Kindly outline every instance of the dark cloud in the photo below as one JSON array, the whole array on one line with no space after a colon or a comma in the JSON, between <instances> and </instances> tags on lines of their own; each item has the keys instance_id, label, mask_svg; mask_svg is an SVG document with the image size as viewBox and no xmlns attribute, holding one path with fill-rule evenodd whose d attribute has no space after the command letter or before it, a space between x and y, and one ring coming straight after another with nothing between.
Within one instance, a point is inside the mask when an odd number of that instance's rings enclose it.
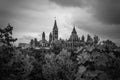
<instances>
[{"instance_id":1,"label":"dark cloud","mask_svg":"<svg viewBox=\"0 0 120 80\"><path fill-rule=\"evenodd\" d=\"M16 17L19 18L22 16L23 16L25 15L23 14L24 15L20 14L24 12L22 11L26 11L30 10L33 11L31 10L36 11L40 11L40 9L35 7L39 6L40 7L39 5L41 5L45 3L45 1L48 2L45 0L34 0L36 1L30 0L0 0L0 24L7 23L5 22L10 22L10 20L14 20L12 19Z\"/></svg>"},{"instance_id":2,"label":"dark cloud","mask_svg":"<svg viewBox=\"0 0 120 80\"><path fill-rule=\"evenodd\" d=\"M82 0L49 0L56 3L62 6L71 7L71 6L78 7L83 6L83 4Z\"/></svg>"},{"instance_id":3,"label":"dark cloud","mask_svg":"<svg viewBox=\"0 0 120 80\"><path fill-rule=\"evenodd\" d=\"M6 24L6 21L8 23L10 18L13 16L16 16L14 15L13 14L13 10L16 8L12 5L14 4L10 4L12 3L8 0L0 0L0 25ZM10 1L15 2L13 0Z\"/></svg>"},{"instance_id":4,"label":"dark cloud","mask_svg":"<svg viewBox=\"0 0 120 80\"><path fill-rule=\"evenodd\" d=\"M85 6L83 7L91 7L92 9L92 13L94 14L95 18L102 22L106 24L120 24L120 0L49 0L56 3L62 6L70 7L73 6L71 7L76 7L76 6L81 8L81 7Z\"/></svg>"},{"instance_id":5,"label":"dark cloud","mask_svg":"<svg viewBox=\"0 0 120 80\"><path fill-rule=\"evenodd\" d=\"M92 6L93 10L93 14L94 14L96 18L104 23L109 24L120 24L120 0L93 0Z\"/></svg>"},{"instance_id":6,"label":"dark cloud","mask_svg":"<svg viewBox=\"0 0 120 80\"><path fill-rule=\"evenodd\" d=\"M74 19L73 24L75 24L79 27L78 28L91 33L94 34L96 34L104 38L109 38L119 43L120 44L118 40L120 40L120 0L49 0L53 2L54 2L59 5L66 7L78 7L82 9L84 8L88 8L90 12L90 13L92 16L92 18L90 18L89 22L84 22L84 20L81 20L79 16L82 14L77 14L73 16L77 16L77 18L72 18ZM79 13L79 11L77 12ZM93 19L94 17L94 21Z\"/></svg>"},{"instance_id":7,"label":"dark cloud","mask_svg":"<svg viewBox=\"0 0 120 80\"><path fill-rule=\"evenodd\" d=\"M23 2L23 0L0 0L0 25L3 27L7 27L5 26L9 23L14 24L12 23L11 23L16 17L19 18L21 9L24 7Z\"/></svg>"},{"instance_id":8,"label":"dark cloud","mask_svg":"<svg viewBox=\"0 0 120 80\"><path fill-rule=\"evenodd\" d=\"M91 24L83 23L80 21L76 21L74 22L78 28L85 31L90 33L94 35L98 35L104 39L108 39L117 40L117 42L119 42L118 40L120 40L120 27L119 29L120 25L112 25L108 24L110 25L106 24L98 23L97 21L93 21L96 22ZM117 43L119 44L120 44L120 43Z\"/></svg>"}]
</instances>

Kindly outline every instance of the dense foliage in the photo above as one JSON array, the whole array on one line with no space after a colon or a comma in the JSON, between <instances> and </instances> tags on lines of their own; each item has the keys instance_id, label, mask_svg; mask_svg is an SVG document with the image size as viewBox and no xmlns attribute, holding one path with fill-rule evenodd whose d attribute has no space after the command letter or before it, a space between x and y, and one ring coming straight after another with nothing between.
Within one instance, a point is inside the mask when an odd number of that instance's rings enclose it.
<instances>
[{"instance_id":1,"label":"dense foliage","mask_svg":"<svg viewBox=\"0 0 120 80\"><path fill-rule=\"evenodd\" d=\"M0 29L0 75L0 80L120 80L120 75L119 77L120 71L120 48L113 42L109 40L103 41L100 42L100 40L98 36L94 36L93 38L89 35L88 34L86 42L84 37L83 35L82 38L82 42L85 42L85 44L84 45L80 47L75 51L68 52L67 50L61 48L60 43L61 42L55 42L53 45L55 46L52 48L52 52L46 53L42 53L38 50L31 49L27 49L23 50L13 46L13 42L17 40L12 37L12 33L13 27L10 25L9 25L4 29Z\"/></svg>"}]
</instances>

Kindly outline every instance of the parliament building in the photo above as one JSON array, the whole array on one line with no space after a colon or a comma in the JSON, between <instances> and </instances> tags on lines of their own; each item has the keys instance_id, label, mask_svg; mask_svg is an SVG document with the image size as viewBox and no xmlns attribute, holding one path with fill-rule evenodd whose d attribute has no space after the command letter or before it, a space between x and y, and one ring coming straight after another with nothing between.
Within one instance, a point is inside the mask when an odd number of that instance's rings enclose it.
<instances>
[{"instance_id":1,"label":"parliament building","mask_svg":"<svg viewBox=\"0 0 120 80\"><path fill-rule=\"evenodd\" d=\"M58 29L57 22L55 19L54 23L54 27L53 25L52 33L51 31L49 35L49 40L47 41L45 37L46 37L45 32L42 33L42 40L39 40L39 42L36 38L31 40L30 43L30 47L36 49L50 50L54 44L62 46L61 47L61 48L68 49L68 50L72 49L76 49L82 46L83 44L84 46L84 36L80 37L82 38L78 37L75 27L76 26L74 26L70 36L68 40L64 40L60 38L59 40L59 34Z\"/></svg>"}]
</instances>

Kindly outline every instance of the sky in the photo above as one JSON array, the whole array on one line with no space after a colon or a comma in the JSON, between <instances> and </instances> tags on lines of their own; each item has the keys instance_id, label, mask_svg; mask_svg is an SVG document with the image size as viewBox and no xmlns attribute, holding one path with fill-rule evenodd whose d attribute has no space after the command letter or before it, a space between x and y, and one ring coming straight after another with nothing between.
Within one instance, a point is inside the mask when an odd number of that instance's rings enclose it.
<instances>
[{"instance_id":1,"label":"sky","mask_svg":"<svg viewBox=\"0 0 120 80\"><path fill-rule=\"evenodd\" d=\"M48 39L49 35L49 34L52 30L54 23L55 18L56 16L57 23L59 30L59 38L68 39L74 26L75 26L79 36L80 37L83 35L87 36L86 35L88 34L93 35L97 35L103 40L109 39L118 44L119 46L120 44L120 0L0 0L0 27L6 27L8 24L9 23L14 27L13 34L14 37L18 38L18 39L17 43L22 42L30 42L30 39L36 38L39 40L40 40L42 36L41 35L43 31L46 32L46 39Z\"/></svg>"}]
</instances>

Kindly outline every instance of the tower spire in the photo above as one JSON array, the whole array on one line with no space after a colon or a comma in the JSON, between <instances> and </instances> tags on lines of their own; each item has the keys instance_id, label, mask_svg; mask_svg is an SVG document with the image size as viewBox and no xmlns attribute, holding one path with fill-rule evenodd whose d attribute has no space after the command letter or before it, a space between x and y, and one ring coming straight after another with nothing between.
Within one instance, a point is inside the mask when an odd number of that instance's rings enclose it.
<instances>
[{"instance_id":1,"label":"tower spire","mask_svg":"<svg viewBox=\"0 0 120 80\"><path fill-rule=\"evenodd\" d=\"M54 25L53 29L57 29L57 24L56 17L53 18L55 18Z\"/></svg>"},{"instance_id":2,"label":"tower spire","mask_svg":"<svg viewBox=\"0 0 120 80\"><path fill-rule=\"evenodd\" d=\"M74 25L72 33L76 34L77 33L75 27Z\"/></svg>"},{"instance_id":3,"label":"tower spire","mask_svg":"<svg viewBox=\"0 0 120 80\"><path fill-rule=\"evenodd\" d=\"M53 30L52 34L53 40L58 40L58 30L56 18L54 22Z\"/></svg>"}]
</instances>

